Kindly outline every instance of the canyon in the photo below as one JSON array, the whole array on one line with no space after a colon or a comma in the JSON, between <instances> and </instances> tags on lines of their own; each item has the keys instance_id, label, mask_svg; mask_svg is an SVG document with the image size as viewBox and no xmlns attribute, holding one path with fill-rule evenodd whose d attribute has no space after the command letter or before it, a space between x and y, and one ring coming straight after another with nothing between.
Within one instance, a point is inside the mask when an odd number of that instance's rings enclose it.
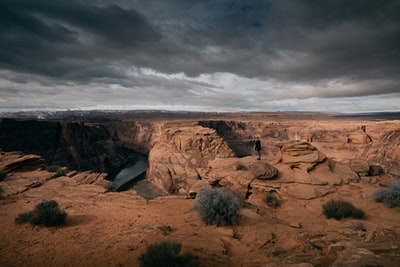
<instances>
[{"instance_id":1,"label":"canyon","mask_svg":"<svg viewBox=\"0 0 400 267\"><path fill-rule=\"evenodd\" d=\"M136 266L138 256L148 244L164 239L181 241L184 249L198 255L201 266L365 266L398 266L400 253L398 223L400 219L400 212L373 201L372 192L400 180L400 122L397 118L336 116L324 114L249 113L215 114L167 114L140 117L112 116L102 120L80 119L47 120L4 118L0 121L0 147L3 151L0 160L0 169L9 174L0 184L4 191L1 201L3 218L9 218L2 222L1 239L7 241L0 246L4 253L0 262L3 266L25 265L37 265L39 258L54 266L69 264ZM197 192L202 186L225 186L243 197L242 217L238 225L218 227L204 225L191 210ZM49 230L14 225L13 220L19 211L34 206L38 200L56 198L71 216L67 227ZM145 178L123 192L108 192L105 188L123 168L134 165L139 155L147 159ZM347 199L367 213L365 220L346 219L339 221L324 218L320 207L328 199ZM65 176L55 178L39 168L40 164L65 166L68 171ZM283 203L277 208L269 207L264 201L266 193L273 193ZM256 137L262 140L261 160L257 160L253 145ZM62 252L56 240L62 240L68 249ZM85 252L78 249L76 241L90 249ZM16 252L26 253L17 260ZM79 261L70 258L73 253Z\"/></svg>"}]
</instances>

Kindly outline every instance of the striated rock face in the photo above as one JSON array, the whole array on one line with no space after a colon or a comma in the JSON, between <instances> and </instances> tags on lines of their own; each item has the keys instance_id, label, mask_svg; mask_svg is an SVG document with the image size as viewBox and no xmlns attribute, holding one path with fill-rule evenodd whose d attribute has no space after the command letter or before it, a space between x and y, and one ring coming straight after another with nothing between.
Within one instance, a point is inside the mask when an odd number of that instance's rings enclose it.
<instances>
[{"instance_id":1,"label":"striated rock face","mask_svg":"<svg viewBox=\"0 0 400 267\"><path fill-rule=\"evenodd\" d=\"M147 155L152 147L159 137L165 126L163 122L151 121L128 121L116 122L104 124L108 130L112 139L116 146L121 147L132 149L143 154Z\"/></svg>"},{"instance_id":2,"label":"striated rock face","mask_svg":"<svg viewBox=\"0 0 400 267\"><path fill-rule=\"evenodd\" d=\"M15 155L14 160L10 160L10 162L5 165L2 169L7 172L20 171L30 171L39 169L44 162L44 160L41 156L35 155L25 155L17 153L11 153L7 155L2 155L3 161L7 163L7 158L8 158L12 159Z\"/></svg>"},{"instance_id":3,"label":"striated rock face","mask_svg":"<svg viewBox=\"0 0 400 267\"><path fill-rule=\"evenodd\" d=\"M377 164L383 167L385 173L387 173L400 178L400 129L396 130L386 131L382 132L378 139L379 141L368 144L363 152L360 157L365 159L372 164Z\"/></svg>"},{"instance_id":4,"label":"striated rock face","mask_svg":"<svg viewBox=\"0 0 400 267\"><path fill-rule=\"evenodd\" d=\"M209 161L218 158L225 158L234 156L233 152L224 141L216 134L215 130L198 126L192 127L167 128L161 135L158 141L151 150L149 156L149 167L147 173L147 179L151 181L167 192L172 193L187 193L190 186L199 181L199 175L196 169L206 167Z\"/></svg>"},{"instance_id":5,"label":"striated rock face","mask_svg":"<svg viewBox=\"0 0 400 267\"><path fill-rule=\"evenodd\" d=\"M288 141L290 142L285 142L277 144L281 151L281 158L282 162L289 164L296 163L305 163L313 165L320 163L326 159L325 154L320 151L309 143L308 142L294 141Z\"/></svg>"}]
</instances>

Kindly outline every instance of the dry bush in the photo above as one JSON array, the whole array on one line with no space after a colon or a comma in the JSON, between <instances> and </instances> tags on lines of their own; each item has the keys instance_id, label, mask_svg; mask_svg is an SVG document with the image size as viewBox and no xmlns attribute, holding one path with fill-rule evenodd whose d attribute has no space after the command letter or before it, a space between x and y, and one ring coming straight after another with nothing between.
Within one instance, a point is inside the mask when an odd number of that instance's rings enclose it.
<instances>
[{"instance_id":1,"label":"dry bush","mask_svg":"<svg viewBox=\"0 0 400 267\"><path fill-rule=\"evenodd\" d=\"M46 167L46 171L51 172L57 172L61 167L57 165L51 165Z\"/></svg>"},{"instance_id":2,"label":"dry bush","mask_svg":"<svg viewBox=\"0 0 400 267\"><path fill-rule=\"evenodd\" d=\"M373 197L375 201L385 203L388 207L392 208L396 207L400 207L400 182L397 182L390 185L390 186L386 188L382 188L378 189L373 193Z\"/></svg>"},{"instance_id":3,"label":"dry bush","mask_svg":"<svg viewBox=\"0 0 400 267\"><path fill-rule=\"evenodd\" d=\"M111 182L107 182L104 186L105 191L106 190L105 192L116 192L116 186L113 182L109 181Z\"/></svg>"},{"instance_id":4,"label":"dry bush","mask_svg":"<svg viewBox=\"0 0 400 267\"><path fill-rule=\"evenodd\" d=\"M7 172L3 171L0 171L0 181L3 181L7 176Z\"/></svg>"},{"instance_id":5,"label":"dry bush","mask_svg":"<svg viewBox=\"0 0 400 267\"><path fill-rule=\"evenodd\" d=\"M148 246L146 252L139 256L140 266L143 267L157 267L161 266L172 267L185 267L198 266L196 261L196 257L189 253L183 255L179 255L181 248L181 244L173 242L164 241L156 244L152 244Z\"/></svg>"},{"instance_id":6,"label":"dry bush","mask_svg":"<svg viewBox=\"0 0 400 267\"><path fill-rule=\"evenodd\" d=\"M271 207L276 208L280 205L280 201L278 197L279 196L275 196L277 195L271 192L268 192L265 197L264 200L264 201L267 205Z\"/></svg>"},{"instance_id":7,"label":"dry bush","mask_svg":"<svg viewBox=\"0 0 400 267\"><path fill-rule=\"evenodd\" d=\"M235 170L248 170L248 167L242 162L238 161L237 163L236 161Z\"/></svg>"},{"instance_id":8,"label":"dry bush","mask_svg":"<svg viewBox=\"0 0 400 267\"><path fill-rule=\"evenodd\" d=\"M338 220L348 217L363 219L365 215L364 211L353 206L353 204L347 201L343 200L328 200L323 206L323 213L328 219L330 218L334 218Z\"/></svg>"},{"instance_id":9,"label":"dry bush","mask_svg":"<svg viewBox=\"0 0 400 267\"><path fill-rule=\"evenodd\" d=\"M242 201L239 196L234 193L226 188L219 188L203 187L198 191L195 204L193 210L197 211L200 217L206 224L225 225L233 225L240 216L239 211L242 206Z\"/></svg>"},{"instance_id":10,"label":"dry bush","mask_svg":"<svg viewBox=\"0 0 400 267\"><path fill-rule=\"evenodd\" d=\"M52 227L62 225L66 223L66 219L67 215L64 211L61 210L57 202L53 200L44 201L35 206L33 210L29 212L19 214L15 221L16 223L20 224L25 223L29 223L35 225L42 225L48 227Z\"/></svg>"}]
</instances>

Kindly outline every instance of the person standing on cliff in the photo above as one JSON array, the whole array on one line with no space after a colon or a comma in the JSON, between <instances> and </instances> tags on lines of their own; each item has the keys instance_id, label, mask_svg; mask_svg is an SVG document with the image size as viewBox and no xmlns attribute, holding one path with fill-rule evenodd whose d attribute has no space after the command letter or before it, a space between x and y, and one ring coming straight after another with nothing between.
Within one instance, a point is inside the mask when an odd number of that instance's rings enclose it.
<instances>
[{"instance_id":1,"label":"person standing on cliff","mask_svg":"<svg viewBox=\"0 0 400 267\"><path fill-rule=\"evenodd\" d=\"M258 160L262 159L261 158L261 142L259 137L257 137L255 141L255 150L257 151L258 155L257 161Z\"/></svg>"}]
</instances>

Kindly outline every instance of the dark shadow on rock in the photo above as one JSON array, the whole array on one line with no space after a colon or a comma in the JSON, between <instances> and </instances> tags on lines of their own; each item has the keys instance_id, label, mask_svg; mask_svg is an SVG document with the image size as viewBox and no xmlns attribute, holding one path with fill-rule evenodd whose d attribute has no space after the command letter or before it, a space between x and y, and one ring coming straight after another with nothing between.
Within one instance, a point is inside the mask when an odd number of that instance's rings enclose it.
<instances>
[{"instance_id":1,"label":"dark shadow on rock","mask_svg":"<svg viewBox=\"0 0 400 267\"><path fill-rule=\"evenodd\" d=\"M81 225L88 224L93 221L97 219L97 217L93 215L68 215L66 221L66 223L65 227L76 226Z\"/></svg>"}]
</instances>

